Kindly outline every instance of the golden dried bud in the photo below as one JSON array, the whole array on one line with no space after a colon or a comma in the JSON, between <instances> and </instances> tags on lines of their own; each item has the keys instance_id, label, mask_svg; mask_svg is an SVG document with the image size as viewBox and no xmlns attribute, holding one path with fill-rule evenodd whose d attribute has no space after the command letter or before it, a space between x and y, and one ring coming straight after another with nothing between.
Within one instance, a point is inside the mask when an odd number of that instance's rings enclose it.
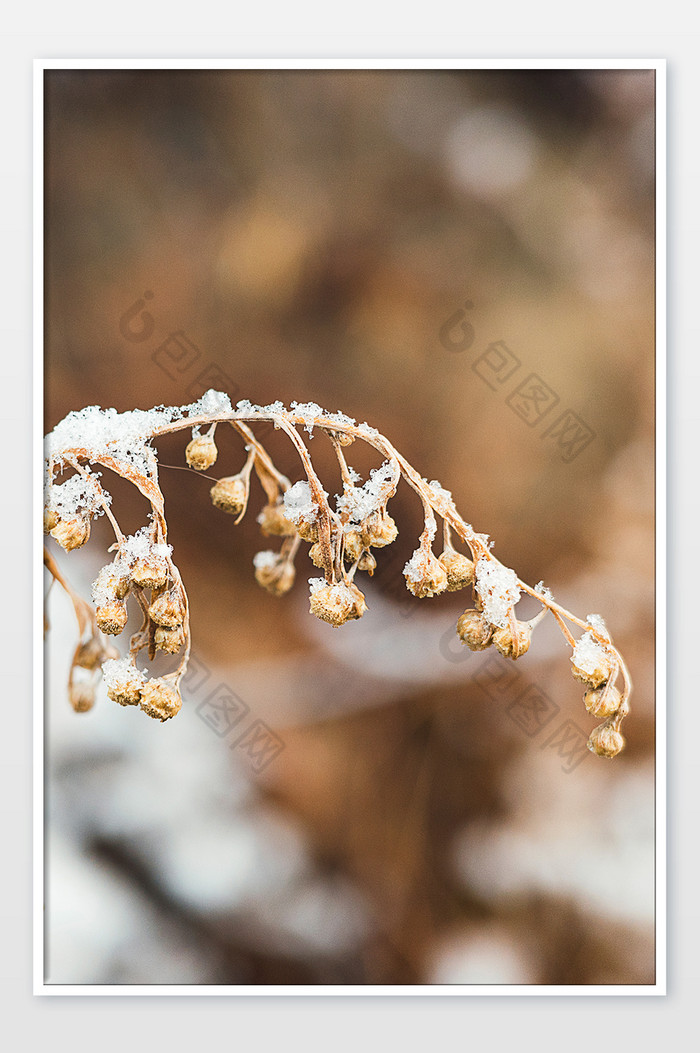
<instances>
[{"instance_id":1,"label":"golden dried bud","mask_svg":"<svg viewBox=\"0 0 700 1053\"><path fill-rule=\"evenodd\" d=\"M484 617L483 612L473 609L468 609L458 619L456 630L459 637L472 651L479 651L487 648L491 644L494 626Z\"/></svg>"},{"instance_id":2,"label":"golden dried bud","mask_svg":"<svg viewBox=\"0 0 700 1053\"><path fill-rule=\"evenodd\" d=\"M293 563L284 557L272 552L260 552L254 558L256 581L271 594L277 596L284 595L292 588L295 578L295 569Z\"/></svg>"},{"instance_id":3,"label":"golden dried bud","mask_svg":"<svg viewBox=\"0 0 700 1053\"><path fill-rule=\"evenodd\" d=\"M121 633L125 627L128 619L126 604L122 601L115 600L97 607L96 612L96 619L98 627L103 633L110 635L117 635Z\"/></svg>"},{"instance_id":4,"label":"golden dried bud","mask_svg":"<svg viewBox=\"0 0 700 1053\"><path fill-rule=\"evenodd\" d=\"M365 551L360 558L358 564L358 570L367 572L372 577L377 565L376 559L371 552Z\"/></svg>"},{"instance_id":5,"label":"golden dried bud","mask_svg":"<svg viewBox=\"0 0 700 1053\"><path fill-rule=\"evenodd\" d=\"M344 545L344 557L346 561L353 563L360 558L364 549L362 538L359 532L354 529L345 534Z\"/></svg>"},{"instance_id":6,"label":"golden dried bud","mask_svg":"<svg viewBox=\"0 0 700 1053\"><path fill-rule=\"evenodd\" d=\"M104 660L104 651L99 640L92 637L80 645L76 653L74 660L74 664L79 667L88 670L94 670Z\"/></svg>"},{"instance_id":7,"label":"golden dried bud","mask_svg":"<svg viewBox=\"0 0 700 1053\"><path fill-rule=\"evenodd\" d=\"M181 648L185 641L184 627L180 626L170 629L159 626L155 632L155 643L156 649L160 650L167 654L176 654Z\"/></svg>"},{"instance_id":8,"label":"golden dried bud","mask_svg":"<svg viewBox=\"0 0 700 1053\"><path fill-rule=\"evenodd\" d=\"M141 709L151 717L164 721L173 717L178 713L182 705L182 699L176 687L160 679L155 679L146 682L141 689L140 703Z\"/></svg>"},{"instance_id":9,"label":"golden dried bud","mask_svg":"<svg viewBox=\"0 0 700 1053\"><path fill-rule=\"evenodd\" d=\"M133 583L142 588L160 589L166 585L168 578L167 564L162 560L146 557L137 560L130 572L130 578Z\"/></svg>"},{"instance_id":10,"label":"golden dried bud","mask_svg":"<svg viewBox=\"0 0 700 1053\"><path fill-rule=\"evenodd\" d=\"M425 553L423 549L418 548L404 569L407 589L420 599L440 594L447 589L447 572L432 552Z\"/></svg>"},{"instance_id":11,"label":"golden dried bud","mask_svg":"<svg viewBox=\"0 0 700 1053\"><path fill-rule=\"evenodd\" d=\"M354 583L337 583L329 584L321 582L313 583L310 598L310 613L336 627L341 625L348 621L360 618L367 608L364 596Z\"/></svg>"},{"instance_id":12,"label":"golden dried bud","mask_svg":"<svg viewBox=\"0 0 700 1053\"><path fill-rule=\"evenodd\" d=\"M307 542L312 543L318 541L318 531L316 523L309 523L303 520L301 520L295 530L301 539Z\"/></svg>"},{"instance_id":13,"label":"golden dried bud","mask_svg":"<svg viewBox=\"0 0 700 1053\"><path fill-rule=\"evenodd\" d=\"M625 741L621 733L608 725L606 722L594 729L589 738L587 744L588 749L599 756L611 758L620 753L624 747Z\"/></svg>"},{"instance_id":14,"label":"golden dried bud","mask_svg":"<svg viewBox=\"0 0 700 1053\"><path fill-rule=\"evenodd\" d=\"M505 657L516 659L522 655L529 649L532 633L532 626L528 623L516 622L516 637L515 641L509 624L506 628L499 628L494 631L492 642L501 654Z\"/></svg>"},{"instance_id":15,"label":"golden dried bud","mask_svg":"<svg viewBox=\"0 0 700 1053\"><path fill-rule=\"evenodd\" d=\"M188 445L185 452L187 463L190 467L198 471L204 471L211 467L215 462L218 456L218 452L213 436L206 434L193 438Z\"/></svg>"},{"instance_id":16,"label":"golden dried bud","mask_svg":"<svg viewBox=\"0 0 700 1053\"><path fill-rule=\"evenodd\" d=\"M451 549L447 549L439 556L439 561L447 573L447 591L457 591L472 584L474 580L474 563L466 556Z\"/></svg>"},{"instance_id":17,"label":"golden dried bud","mask_svg":"<svg viewBox=\"0 0 700 1053\"><path fill-rule=\"evenodd\" d=\"M211 500L216 507L228 514L239 516L246 506L248 495L248 484L240 474L229 477L219 479L210 490Z\"/></svg>"},{"instance_id":18,"label":"golden dried bud","mask_svg":"<svg viewBox=\"0 0 700 1053\"><path fill-rule=\"evenodd\" d=\"M309 548L309 557L314 565L319 568L324 569L325 567L325 563L323 557L323 551L320 542L316 542Z\"/></svg>"},{"instance_id":19,"label":"golden dried bud","mask_svg":"<svg viewBox=\"0 0 700 1053\"><path fill-rule=\"evenodd\" d=\"M620 707L621 699L621 693L610 682L601 687L595 688L589 687L584 696L584 703L588 711L596 718L605 719L616 713Z\"/></svg>"},{"instance_id":20,"label":"golden dried bud","mask_svg":"<svg viewBox=\"0 0 700 1053\"><path fill-rule=\"evenodd\" d=\"M89 683L72 683L69 687L69 698L71 705L75 712L87 712L93 707L95 700L95 690L93 685Z\"/></svg>"},{"instance_id":21,"label":"golden dried bud","mask_svg":"<svg viewBox=\"0 0 700 1053\"><path fill-rule=\"evenodd\" d=\"M144 681L143 675L134 669L127 669L110 678L107 689L108 698L125 707L139 704Z\"/></svg>"},{"instance_id":22,"label":"golden dried bud","mask_svg":"<svg viewBox=\"0 0 700 1053\"><path fill-rule=\"evenodd\" d=\"M50 531L51 536L68 552L80 547L86 543L90 535L90 524L88 518L77 518L58 522Z\"/></svg>"},{"instance_id":23,"label":"golden dried bud","mask_svg":"<svg viewBox=\"0 0 700 1053\"><path fill-rule=\"evenodd\" d=\"M264 507L256 519L260 525L262 533L266 536L291 536L295 535L297 531L295 525L285 516L283 504L281 502L276 505L269 504Z\"/></svg>"},{"instance_id":24,"label":"golden dried bud","mask_svg":"<svg viewBox=\"0 0 700 1053\"><path fill-rule=\"evenodd\" d=\"M155 624L166 629L175 629L183 623L185 611L180 596L175 591L171 590L164 593L152 602L148 609L148 615Z\"/></svg>"},{"instance_id":25,"label":"golden dried bud","mask_svg":"<svg viewBox=\"0 0 700 1053\"><path fill-rule=\"evenodd\" d=\"M398 535L398 529L394 520L388 513L373 512L364 523L361 530L361 537L364 547L383 547L392 543Z\"/></svg>"},{"instance_id":26,"label":"golden dried bud","mask_svg":"<svg viewBox=\"0 0 700 1053\"><path fill-rule=\"evenodd\" d=\"M44 510L44 534L49 534L59 522L59 517L55 510L46 508Z\"/></svg>"}]
</instances>

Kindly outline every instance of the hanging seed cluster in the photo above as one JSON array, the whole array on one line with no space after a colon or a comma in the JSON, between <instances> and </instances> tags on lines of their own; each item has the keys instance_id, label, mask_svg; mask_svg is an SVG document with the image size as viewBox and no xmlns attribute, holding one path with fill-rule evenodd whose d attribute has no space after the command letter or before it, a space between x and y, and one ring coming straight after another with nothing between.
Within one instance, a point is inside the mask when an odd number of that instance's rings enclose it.
<instances>
[{"instance_id":1,"label":"hanging seed cluster","mask_svg":"<svg viewBox=\"0 0 700 1053\"><path fill-rule=\"evenodd\" d=\"M183 459L193 471L210 473L218 458L216 427L229 426L244 446L246 458L238 474L217 479L209 489L213 506L239 523L248 510L254 474L263 497L254 516L268 545L253 557L255 581L274 596L283 596L295 584L295 561L302 544L320 574L309 579L309 613L336 628L364 616L367 606L359 575L372 576L384 549L395 541L399 529L388 508L401 479L415 491L423 507L424 528L403 572L407 590L424 600L447 592L470 591L470 601L456 625L462 644L477 652L491 647L515 661L529 650L535 627L550 612L571 650L572 674L585 685L584 706L600 722L589 738L589 748L600 756L613 757L625 746L619 727L629 710L630 677L601 617L590 614L584 622L560 606L542 584L532 589L495 558L487 536L475 532L457 512L449 490L420 476L381 433L340 413L329 414L314 403L258 406L242 400L234 410L226 394L209 390L196 404L120 414L94 407L69 415L47 438L45 530L67 553L87 543L93 517L107 514L115 532L114 557L93 582L93 608L73 593L50 555L46 566L72 596L81 634L74 657L69 688L70 701L78 712L92 708L98 676L103 675L109 697L121 705L135 707L163 722L181 708L180 683L188 663L190 640L187 594L172 556L153 440L171 432L192 429ZM151 503L150 522L129 538L122 533L95 465L103 466L132 482ZM286 433L300 458L300 478L293 483L279 471L253 431L256 423L269 421ZM324 434L335 450L342 489L331 500L317 477L303 432L313 439L314 430ZM345 450L358 440L371 445L383 458L365 482L347 462ZM124 634L132 614L140 615L140 624L130 636L128 654L120 658L108 640ZM137 661L144 654L151 665L159 653L177 663L172 671L155 677ZM519 620L514 611L524 592L541 603L541 611L528 621ZM435 549L440 522L441 546ZM577 641L571 629L583 630Z\"/></svg>"}]
</instances>

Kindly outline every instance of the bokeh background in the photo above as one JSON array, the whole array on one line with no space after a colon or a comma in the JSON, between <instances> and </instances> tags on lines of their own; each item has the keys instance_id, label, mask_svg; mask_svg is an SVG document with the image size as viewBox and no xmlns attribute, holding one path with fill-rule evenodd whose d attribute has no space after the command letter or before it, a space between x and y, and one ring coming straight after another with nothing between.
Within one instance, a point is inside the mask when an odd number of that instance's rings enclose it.
<instances>
[{"instance_id":1,"label":"bokeh background","mask_svg":"<svg viewBox=\"0 0 700 1053\"><path fill-rule=\"evenodd\" d=\"M400 488L391 505L401 533L365 590L370 609L361 621L336 630L309 617L305 579L316 572L302 553L294 591L279 601L255 586L251 559L261 547L255 500L239 528L209 505L207 481L183 468L184 433L159 444L171 542L190 595L194 661L182 713L164 726L103 699L88 715L70 711L64 685L75 634L69 607L56 588L50 592L46 706L47 782L47 982L87 984L646 984L654 981L654 72L645 71L54 71L46 72L46 430L71 410L94 404L125 409L190 402L211 386L255 402L311 400L379 427L422 474L450 488L465 519L494 538L496 555L531 584L543 579L567 608L604 615L636 683L625 752L611 763L581 750L591 728L562 638L546 621L518 666L461 650L453 625L466 604L456 595L414 601L400 576L422 524L411 490ZM56 559L85 593L112 540L100 520L86 549ZM144 506L117 482L114 507L130 532L144 522ZM321 435L310 440L314 462L334 493L332 454ZM264 437L282 470L299 478L290 449L269 428ZM242 451L232 437L222 447L219 475L238 470ZM277 747L261 759L246 733L256 721ZM377 461L353 447L351 462L364 474ZM212 715L215 707L242 718L229 729ZM579 432L555 425L571 411Z\"/></svg>"}]
</instances>

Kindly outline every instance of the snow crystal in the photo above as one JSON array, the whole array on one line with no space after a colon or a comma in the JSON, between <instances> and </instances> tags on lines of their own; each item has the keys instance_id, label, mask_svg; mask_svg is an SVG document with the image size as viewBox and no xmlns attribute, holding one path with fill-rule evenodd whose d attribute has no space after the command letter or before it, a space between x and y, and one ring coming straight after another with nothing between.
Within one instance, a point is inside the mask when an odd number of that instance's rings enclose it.
<instances>
[{"instance_id":1,"label":"snow crystal","mask_svg":"<svg viewBox=\"0 0 700 1053\"><path fill-rule=\"evenodd\" d=\"M317 508L312 495L309 483L305 479L296 483L284 493L284 513L291 522L297 525L301 522L313 523L317 516Z\"/></svg>"},{"instance_id":2,"label":"snow crystal","mask_svg":"<svg viewBox=\"0 0 700 1053\"><path fill-rule=\"evenodd\" d=\"M105 566L101 569L92 585L91 590L93 600L97 607L115 600L118 585L128 573L128 565L119 558L112 563Z\"/></svg>"},{"instance_id":3,"label":"snow crystal","mask_svg":"<svg viewBox=\"0 0 700 1053\"><path fill-rule=\"evenodd\" d=\"M502 629L508 626L508 611L519 601L521 595L516 574L510 569L505 567L493 558L481 557L475 567L476 588L483 605L483 613L488 621Z\"/></svg>"},{"instance_id":4,"label":"snow crystal","mask_svg":"<svg viewBox=\"0 0 700 1053\"><path fill-rule=\"evenodd\" d=\"M337 425L340 427L353 427L356 423L355 419L348 416L340 411L335 412L337 413L327 414L328 420L332 423Z\"/></svg>"},{"instance_id":5,"label":"snow crystal","mask_svg":"<svg viewBox=\"0 0 700 1053\"><path fill-rule=\"evenodd\" d=\"M291 408L294 413L301 418L306 430L311 437L313 437L313 429L317 418L326 416L326 413L321 406L313 402L303 403L291 402Z\"/></svg>"},{"instance_id":6,"label":"snow crystal","mask_svg":"<svg viewBox=\"0 0 700 1053\"><path fill-rule=\"evenodd\" d=\"M134 535L127 536L122 545L121 552L124 559L130 565L141 559L152 558L163 560L168 559L172 552L172 546L164 543L153 544L151 527L144 526Z\"/></svg>"},{"instance_id":7,"label":"snow crystal","mask_svg":"<svg viewBox=\"0 0 700 1053\"><path fill-rule=\"evenodd\" d=\"M589 630L578 640L574 649L571 660L573 665L584 673L593 674L598 670L605 667L608 661L608 657L604 649Z\"/></svg>"},{"instance_id":8,"label":"snow crystal","mask_svg":"<svg viewBox=\"0 0 700 1053\"><path fill-rule=\"evenodd\" d=\"M310 595L312 596L327 584L324 578L311 578L307 580L309 585Z\"/></svg>"},{"instance_id":9,"label":"snow crystal","mask_svg":"<svg viewBox=\"0 0 700 1053\"><path fill-rule=\"evenodd\" d=\"M606 639L610 639L609 631L603 618L597 614L589 614L586 618L587 621L596 632Z\"/></svg>"},{"instance_id":10,"label":"snow crystal","mask_svg":"<svg viewBox=\"0 0 700 1053\"><path fill-rule=\"evenodd\" d=\"M380 433L377 429L372 427L365 422L361 423L363 424L358 425L357 429L359 433L368 438L373 438L378 437Z\"/></svg>"},{"instance_id":11,"label":"snow crystal","mask_svg":"<svg viewBox=\"0 0 700 1053\"><path fill-rule=\"evenodd\" d=\"M413 554L410 560L405 564L403 573L407 580L417 584L425 578L427 570L426 563L426 558L422 549L418 547Z\"/></svg>"},{"instance_id":12,"label":"snow crystal","mask_svg":"<svg viewBox=\"0 0 700 1053\"><path fill-rule=\"evenodd\" d=\"M232 412L232 406L229 396L224 392L209 389L200 399L187 406L182 408L190 417L207 416L205 417L217 416L221 416Z\"/></svg>"},{"instance_id":13,"label":"snow crystal","mask_svg":"<svg viewBox=\"0 0 700 1053\"><path fill-rule=\"evenodd\" d=\"M372 470L369 478L362 487L356 487L348 488L343 495L336 497L336 506L339 513L346 516L349 522L359 526L371 513L378 511L395 489L399 474L398 464L391 461L385 461L381 467Z\"/></svg>"},{"instance_id":14,"label":"snow crystal","mask_svg":"<svg viewBox=\"0 0 700 1053\"><path fill-rule=\"evenodd\" d=\"M551 601L553 600L553 595L550 589L546 586L545 586L543 581L539 581L534 587L534 591L540 595L544 598Z\"/></svg>"},{"instance_id":15,"label":"snow crystal","mask_svg":"<svg viewBox=\"0 0 700 1053\"><path fill-rule=\"evenodd\" d=\"M102 670L104 682L107 688L117 687L125 682L134 682L139 685L145 684L146 678L145 674L133 665L131 660L128 656L118 659L108 659L102 665Z\"/></svg>"},{"instance_id":16,"label":"snow crystal","mask_svg":"<svg viewBox=\"0 0 700 1053\"><path fill-rule=\"evenodd\" d=\"M90 473L88 469L88 477L77 473L62 483L54 483L47 486L46 499L47 508L56 512L61 519L67 520L75 517L78 513L83 512L95 516L101 515L104 509L101 503L101 497L107 505L111 502L111 496L106 492L100 493L100 488L97 480L100 473Z\"/></svg>"},{"instance_id":17,"label":"snow crystal","mask_svg":"<svg viewBox=\"0 0 700 1053\"><path fill-rule=\"evenodd\" d=\"M279 553L271 550L265 550L254 554L253 563L256 569L265 569L275 567L279 561L280 557Z\"/></svg>"}]
</instances>

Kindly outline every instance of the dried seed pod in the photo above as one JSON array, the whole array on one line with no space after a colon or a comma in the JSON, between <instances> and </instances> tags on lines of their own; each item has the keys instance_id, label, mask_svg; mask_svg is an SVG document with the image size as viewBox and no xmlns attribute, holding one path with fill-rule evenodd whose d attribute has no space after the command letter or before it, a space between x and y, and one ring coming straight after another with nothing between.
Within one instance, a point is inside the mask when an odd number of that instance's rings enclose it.
<instances>
[{"instance_id":1,"label":"dried seed pod","mask_svg":"<svg viewBox=\"0 0 700 1053\"><path fill-rule=\"evenodd\" d=\"M532 627L530 623L516 621L516 636L515 641L509 624L504 628L499 628L494 631L492 642L499 652L505 657L516 659L522 655L529 649L532 635Z\"/></svg>"},{"instance_id":2,"label":"dried seed pod","mask_svg":"<svg viewBox=\"0 0 700 1053\"><path fill-rule=\"evenodd\" d=\"M596 727L589 737L587 744L588 749L600 756L611 758L620 753L624 747L625 741L621 733L606 722Z\"/></svg>"},{"instance_id":3,"label":"dried seed pod","mask_svg":"<svg viewBox=\"0 0 700 1053\"><path fill-rule=\"evenodd\" d=\"M309 557L315 566L321 569L325 569L325 563L323 557L323 549L320 542L316 542L309 548Z\"/></svg>"},{"instance_id":4,"label":"dried seed pod","mask_svg":"<svg viewBox=\"0 0 700 1053\"><path fill-rule=\"evenodd\" d=\"M345 534L344 541L344 559L348 562L353 563L360 558L364 549L364 545L359 531L351 530Z\"/></svg>"},{"instance_id":5,"label":"dried seed pod","mask_svg":"<svg viewBox=\"0 0 700 1053\"><path fill-rule=\"evenodd\" d=\"M279 596L288 592L294 584L295 576L295 569L293 563L285 557L273 552L260 552L254 557L255 573L256 582L273 595Z\"/></svg>"},{"instance_id":6,"label":"dried seed pod","mask_svg":"<svg viewBox=\"0 0 700 1053\"><path fill-rule=\"evenodd\" d=\"M76 653L74 660L74 665L87 670L93 670L101 664L104 658L104 651L100 641L93 637L80 645Z\"/></svg>"},{"instance_id":7,"label":"dried seed pod","mask_svg":"<svg viewBox=\"0 0 700 1053\"><path fill-rule=\"evenodd\" d=\"M439 561L447 573L447 591L457 591L470 585L474 582L474 564L472 560L452 549L447 549L439 556Z\"/></svg>"},{"instance_id":8,"label":"dried seed pod","mask_svg":"<svg viewBox=\"0 0 700 1053\"><path fill-rule=\"evenodd\" d=\"M156 557L147 557L136 560L130 572L130 581L142 588L161 589L166 585L168 578L168 570L165 561Z\"/></svg>"},{"instance_id":9,"label":"dried seed pod","mask_svg":"<svg viewBox=\"0 0 700 1053\"><path fill-rule=\"evenodd\" d=\"M364 522L360 531L363 547L383 547L392 543L398 535L398 529L392 517L387 512L374 512Z\"/></svg>"},{"instance_id":10,"label":"dried seed pod","mask_svg":"<svg viewBox=\"0 0 700 1053\"><path fill-rule=\"evenodd\" d=\"M183 623L185 611L181 599L178 593L173 590L169 590L156 598L148 608L148 615L155 624L166 629L175 629Z\"/></svg>"},{"instance_id":11,"label":"dried seed pod","mask_svg":"<svg viewBox=\"0 0 700 1053\"><path fill-rule=\"evenodd\" d=\"M185 452L187 463L190 467L198 471L204 471L211 467L215 462L218 455L218 451L213 436L207 434L194 437L188 445Z\"/></svg>"},{"instance_id":12,"label":"dried seed pod","mask_svg":"<svg viewBox=\"0 0 700 1053\"><path fill-rule=\"evenodd\" d=\"M614 667L612 659L605 651L602 645L589 631L577 642L571 660L573 676L578 680L592 687L599 687L610 678Z\"/></svg>"},{"instance_id":13,"label":"dried seed pod","mask_svg":"<svg viewBox=\"0 0 700 1053\"><path fill-rule=\"evenodd\" d=\"M609 682L601 687L595 688L589 687L584 696L584 703L588 711L596 718L605 719L616 713L620 707L621 695L618 689Z\"/></svg>"},{"instance_id":14,"label":"dried seed pod","mask_svg":"<svg viewBox=\"0 0 700 1053\"><path fill-rule=\"evenodd\" d=\"M161 679L155 679L146 682L141 689L140 702L141 709L151 717L164 721L173 717L178 713L182 705L182 700L177 688Z\"/></svg>"},{"instance_id":15,"label":"dried seed pod","mask_svg":"<svg viewBox=\"0 0 700 1053\"><path fill-rule=\"evenodd\" d=\"M318 531L316 523L309 523L302 519L294 530L302 540L312 543L318 541Z\"/></svg>"},{"instance_id":16,"label":"dried seed pod","mask_svg":"<svg viewBox=\"0 0 700 1053\"><path fill-rule=\"evenodd\" d=\"M440 594L447 589L447 572L437 558L430 552L426 553L424 549L418 548L404 568L404 574L407 589L420 599Z\"/></svg>"},{"instance_id":17,"label":"dried seed pod","mask_svg":"<svg viewBox=\"0 0 700 1053\"><path fill-rule=\"evenodd\" d=\"M226 513L237 516L243 512L247 504L249 487L247 481L240 474L219 479L209 491L213 505Z\"/></svg>"},{"instance_id":18,"label":"dried seed pod","mask_svg":"<svg viewBox=\"0 0 700 1053\"><path fill-rule=\"evenodd\" d=\"M358 569L361 571L366 571L372 577L377 565L376 559L371 552L365 551L361 556L358 563Z\"/></svg>"},{"instance_id":19,"label":"dried seed pod","mask_svg":"<svg viewBox=\"0 0 700 1053\"><path fill-rule=\"evenodd\" d=\"M128 573L121 561L117 561L107 565L101 569L92 585L92 595L96 603L105 602L114 599L124 599L127 595L132 584Z\"/></svg>"},{"instance_id":20,"label":"dried seed pod","mask_svg":"<svg viewBox=\"0 0 700 1053\"><path fill-rule=\"evenodd\" d=\"M360 618L367 608L364 596L354 583L338 583L328 584L320 579L311 582L310 613L336 627L340 626L348 621Z\"/></svg>"},{"instance_id":21,"label":"dried seed pod","mask_svg":"<svg viewBox=\"0 0 700 1053\"><path fill-rule=\"evenodd\" d=\"M57 525L59 521L59 517L55 510L46 508L44 510L44 534L49 534Z\"/></svg>"},{"instance_id":22,"label":"dried seed pod","mask_svg":"<svg viewBox=\"0 0 700 1053\"><path fill-rule=\"evenodd\" d=\"M97 607L96 612L96 619L99 630L108 635L117 635L121 633L125 627L128 619L126 604L122 601L115 600Z\"/></svg>"},{"instance_id":23,"label":"dried seed pod","mask_svg":"<svg viewBox=\"0 0 700 1053\"><path fill-rule=\"evenodd\" d=\"M137 669L123 660L112 663L106 662L103 667L103 671L109 699L123 706L133 706L139 704L142 690L145 682L145 676Z\"/></svg>"},{"instance_id":24,"label":"dried seed pod","mask_svg":"<svg viewBox=\"0 0 700 1053\"><path fill-rule=\"evenodd\" d=\"M95 687L90 683L85 682L77 683L70 683L69 690L69 700L72 707L75 712L87 712L94 706L95 698Z\"/></svg>"},{"instance_id":25,"label":"dried seed pod","mask_svg":"<svg viewBox=\"0 0 700 1053\"><path fill-rule=\"evenodd\" d=\"M181 625L171 629L160 626L156 628L154 640L156 649L162 651L167 654L176 654L181 648L185 641L185 635L183 626Z\"/></svg>"},{"instance_id":26,"label":"dried seed pod","mask_svg":"<svg viewBox=\"0 0 700 1053\"><path fill-rule=\"evenodd\" d=\"M262 533L266 536L294 536L297 531L295 525L285 516L283 503L280 502L275 505L269 504L264 506L257 518L257 521L260 525Z\"/></svg>"},{"instance_id":27,"label":"dried seed pod","mask_svg":"<svg viewBox=\"0 0 700 1053\"><path fill-rule=\"evenodd\" d=\"M69 520L60 520L50 529L50 534L64 550L68 552L80 547L86 543L90 535L90 525L88 517L80 517Z\"/></svg>"},{"instance_id":28,"label":"dried seed pod","mask_svg":"<svg viewBox=\"0 0 700 1053\"><path fill-rule=\"evenodd\" d=\"M485 649L491 645L494 627L479 610L468 609L458 619L456 630L459 637L472 651L479 651Z\"/></svg>"}]
</instances>

